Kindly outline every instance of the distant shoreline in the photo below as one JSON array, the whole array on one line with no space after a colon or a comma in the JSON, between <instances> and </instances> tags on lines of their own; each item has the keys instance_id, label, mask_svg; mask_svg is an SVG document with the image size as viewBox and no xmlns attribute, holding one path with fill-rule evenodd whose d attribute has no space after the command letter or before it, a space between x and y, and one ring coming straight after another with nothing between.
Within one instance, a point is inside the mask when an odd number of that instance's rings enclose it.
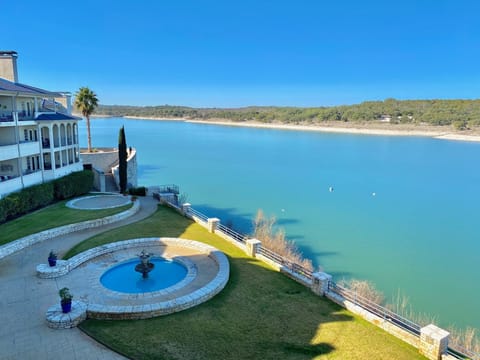
<instances>
[{"instance_id":1,"label":"distant shoreline","mask_svg":"<svg viewBox=\"0 0 480 360\"><path fill-rule=\"evenodd\" d=\"M437 139L448 140L476 142L480 142L480 134L476 133L470 134L465 134L461 132L456 132L451 129L447 131L441 131L432 126L427 126L378 124L358 124L342 123L343 127L336 123L328 123L324 126L316 125L293 125L277 123L273 123L268 124L256 122L234 122L223 119L202 120L182 118L166 118L135 116L122 116L125 118L158 121L179 121L204 124L228 126L246 127L298 131L309 131L350 134L367 135L394 136L410 136L429 137ZM395 129L388 129L387 126L395 126ZM107 118L112 116L103 116ZM99 115L95 117L103 117Z\"/></svg>"}]
</instances>

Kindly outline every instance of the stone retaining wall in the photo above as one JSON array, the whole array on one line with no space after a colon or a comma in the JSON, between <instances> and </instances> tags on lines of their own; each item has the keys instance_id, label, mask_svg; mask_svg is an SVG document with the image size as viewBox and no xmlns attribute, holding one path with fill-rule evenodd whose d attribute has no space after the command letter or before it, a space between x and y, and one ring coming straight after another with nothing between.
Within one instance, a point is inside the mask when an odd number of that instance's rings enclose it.
<instances>
[{"instance_id":1,"label":"stone retaining wall","mask_svg":"<svg viewBox=\"0 0 480 360\"><path fill-rule=\"evenodd\" d=\"M139 211L140 207L140 201L135 201L130 209L123 212L106 217L63 226L47 230L21 238L0 247L0 259L1 259L16 252L34 244L48 239L86 229L99 227L108 224L114 223L125 219L133 215Z\"/></svg>"},{"instance_id":2,"label":"stone retaining wall","mask_svg":"<svg viewBox=\"0 0 480 360\"><path fill-rule=\"evenodd\" d=\"M360 316L364 319L400 339L417 348L419 348L420 342L420 338L416 335L410 333L370 312L367 310L355 304L332 292L327 291L325 294L326 297L341 306L347 309L353 313Z\"/></svg>"}]
</instances>

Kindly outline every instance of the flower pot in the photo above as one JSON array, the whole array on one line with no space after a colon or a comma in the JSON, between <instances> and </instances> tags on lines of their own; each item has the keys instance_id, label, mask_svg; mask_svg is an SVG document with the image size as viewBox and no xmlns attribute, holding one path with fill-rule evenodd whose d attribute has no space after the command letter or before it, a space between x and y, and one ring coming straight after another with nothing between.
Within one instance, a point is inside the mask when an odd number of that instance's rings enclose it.
<instances>
[{"instance_id":1,"label":"flower pot","mask_svg":"<svg viewBox=\"0 0 480 360\"><path fill-rule=\"evenodd\" d=\"M48 258L48 262L50 267L52 267L56 266L57 259L53 258Z\"/></svg>"},{"instance_id":2,"label":"flower pot","mask_svg":"<svg viewBox=\"0 0 480 360\"><path fill-rule=\"evenodd\" d=\"M62 311L63 313L67 313L71 311L72 302L71 300L69 301L61 302Z\"/></svg>"}]
</instances>

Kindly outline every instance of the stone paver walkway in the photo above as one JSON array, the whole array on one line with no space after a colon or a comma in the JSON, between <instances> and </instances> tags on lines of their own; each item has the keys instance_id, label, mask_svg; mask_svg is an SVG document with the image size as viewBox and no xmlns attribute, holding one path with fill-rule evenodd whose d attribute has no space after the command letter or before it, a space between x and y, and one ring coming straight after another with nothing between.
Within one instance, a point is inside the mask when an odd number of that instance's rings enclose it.
<instances>
[{"instance_id":1,"label":"stone paver walkway","mask_svg":"<svg viewBox=\"0 0 480 360\"><path fill-rule=\"evenodd\" d=\"M141 203L141 208L139 212L131 217L122 221L97 228L57 237L31 246L0 260L0 355L1 360L14 360L19 359L26 360L59 359L64 357L81 360L88 359L125 359L93 340L78 329L55 330L47 327L45 315L48 308L59 301L58 293L59 285L56 280L46 279L41 279L36 276L36 266L41 263L45 263L50 249L56 249L61 257L72 246L96 234L146 218L156 211L158 202L151 197L138 198Z\"/></svg>"}]
</instances>

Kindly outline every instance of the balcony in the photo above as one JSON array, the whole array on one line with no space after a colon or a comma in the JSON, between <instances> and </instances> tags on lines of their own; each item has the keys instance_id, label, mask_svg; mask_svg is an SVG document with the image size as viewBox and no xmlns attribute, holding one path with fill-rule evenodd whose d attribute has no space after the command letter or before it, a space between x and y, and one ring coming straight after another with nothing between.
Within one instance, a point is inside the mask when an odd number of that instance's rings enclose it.
<instances>
[{"instance_id":1,"label":"balcony","mask_svg":"<svg viewBox=\"0 0 480 360\"><path fill-rule=\"evenodd\" d=\"M7 123L12 122L14 121L13 114L12 112L8 111L0 111L0 124L3 123Z\"/></svg>"},{"instance_id":2,"label":"balcony","mask_svg":"<svg viewBox=\"0 0 480 360\"><path fill-rule=\"evenodd\" d=\"M34 171L26 171L24 174L23 178L24 186L27 187L36 184L40 183L43 181L42 174L41 170L36 170Z\"/></svg>"},{"instance_id":3,"label":"balcony","mask_svg":"<svg viewBox=\"0 0 480 360\"><path fill-rule=\"evenodd\" d=\"M38 154L40 152L39 147L39 142L37 141L29 141L25 142L21 142L20 145L20 153L21 157Z\"/></svg>"},{"instance_id":4,"label":"balcony","mask_svg":"<svg viewBox=\"0 0 480 360\"><path fill-rule=\"evenodd\" d=\"M8 160L10 159L14 159L18 157L18 146L15 144L0 144L0 161Z\"/></svg>"},{"instance_id":5,"label":"balcony","mask_svg":"<svg viewBox=\"0 0 480 360\"><path fill-rule=\"evenodd\" d=\"M3 175L3 180L0 176L0 195L5 195L18 190L22 189L22 181L20 177L16 176L7 176Z\"/></svg>"},{"instance_id":6,"label":"balcony","mask_svg":"<svg viewBox=\"0 0 480 360\"><path fill-rule=\"evenodd\" d=\"M24 110L20 111L18 111L18 119L19 121L23 121L34 120L34 113L32 112L29 114Z\"/></svg>"}]
</instances>

